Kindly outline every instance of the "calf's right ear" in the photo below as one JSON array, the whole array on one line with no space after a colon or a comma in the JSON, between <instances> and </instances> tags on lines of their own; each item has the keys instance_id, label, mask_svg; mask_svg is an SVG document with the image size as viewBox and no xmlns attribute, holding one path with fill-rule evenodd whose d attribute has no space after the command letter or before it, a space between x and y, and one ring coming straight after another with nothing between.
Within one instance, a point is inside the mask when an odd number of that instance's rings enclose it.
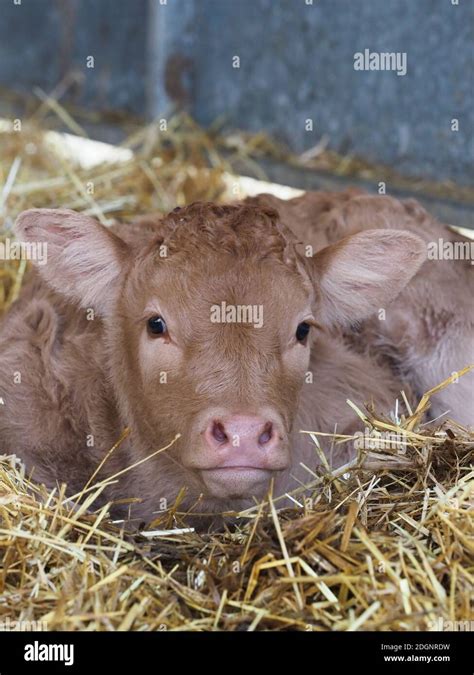
<instances>
[{"instance_id":1,"label":"calf's right ear","mask_svg":"<svg viewBox=\"0 0 474 675\"><path fill-rule=\"evenodd\" d=\"M408 231L384 229L375 229L359 232L323 249L312 257L312 270L319 303L318 314L321 323L345 325L362 320L379 310L386 307L397 296L419 269L426 258L426 246L422 239Z\"/></svg>"},{"instance_id":2,"label":"calf's right ear","mask_svg":"<svg viewBox=\"0 0 474 675\"><path fill-rule=\"evenodd\" d=\"M71 210L55 209L30 209L20 214L15 223L15 232L19 241L45 246L44 253L41 257L41 264L36 263L38 271L51 287L84 307L93 308L100 314L104 314L117 294L119 278L128 258L128 248L124 242L93 218Z\"/></svg>"}]
</instances>

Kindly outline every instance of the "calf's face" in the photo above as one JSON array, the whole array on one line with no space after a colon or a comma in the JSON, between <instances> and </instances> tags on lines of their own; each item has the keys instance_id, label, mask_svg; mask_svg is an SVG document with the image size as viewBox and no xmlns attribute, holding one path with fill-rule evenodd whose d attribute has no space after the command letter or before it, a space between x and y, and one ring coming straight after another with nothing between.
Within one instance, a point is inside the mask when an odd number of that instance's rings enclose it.
<instances>
[{"instance_id":1,"label":"calf's face","mask_svg":"<svg viewBox=\"0 0 474 675\"><path fill-rule=\"evenodd\" d=\"M313 323L311 286L298 274L274 259L260 262L204 249L200 258L191 261L185 269L174 259L158 262L151 256L143 266L137 266L127 280L118 308L122 332L115 346L116 353L125 350L126 379L121 386L140 401L140 411L134 410L134 417L150 444L179 432L183 437L173 455L199 489L212 497L223 498L264 493L272 475L289 467L290 455L288 436L295 415L298 397L309 362L310 329Z\"/></svg>"},{"instance_id":2,"label":"calf's face","mask_svg":"<svg viewBox=\"0 0 474 675\"><path fill-rule=\"evenodd\" d=\"M310 348L315 334L327 324L360 320L395 297L425 259L422 241L410 233L375 230L355 235L310 257L302 255L275 213L241 205L232 206L194 205L164 219L153 242L139 249L130 247L91 218L68 211L30 210L21 215L16 226L20 239L48 243L48 263L39 269L49 284L86 308L94 308L102 316L111 377L124 420L131 428L139 453L151 453L181 433L179 441L161 457L160 475L156 476L157 494L171 494L186 486L190 500L202 495L213 508L265 494L272 477L289 468L293 459L289 439L310 358ZM317 388L317 373L312 374Z\"/></svg>"}]
</instances>

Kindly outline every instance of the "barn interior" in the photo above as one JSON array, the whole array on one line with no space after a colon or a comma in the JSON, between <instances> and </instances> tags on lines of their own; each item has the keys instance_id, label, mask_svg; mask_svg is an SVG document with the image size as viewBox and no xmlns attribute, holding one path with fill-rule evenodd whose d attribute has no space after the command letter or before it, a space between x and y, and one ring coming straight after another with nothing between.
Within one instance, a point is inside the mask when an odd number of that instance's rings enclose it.
<instances>
[{"instance_id":1,"label":"barn interior","mask_svg":"<svg viewBox=\"0 0 474 675\"><path fill-rule=\"evenodd\" d=\"M0 21L0 242L13 239L13 225L20 212L31 207L67 208L85 212L106 225L202 200L224 202L268 191L286 200L307 190L341 190L353 185L373 193L417 199L438 219L474 239L474 207L472 135L474 119L473 95L466 72L473 66L468 27L474 10L468 3L447 3L432 14L430 0L355 3L351 0L302 2L297 9L263 0L183 0L122 2L82 0L20 2L3 6ZM14 453L0 457L0 621L30 622L39 629L85 631L424 631L472 620L474 432L452 420L429 426L422 421L433 391L424 394L409 415L387 419L376 411L356 410L375 438L388 431L405 439L404 449L361 447L356 459L336 471L327 464L316 429L306 429L321 465L309 473L310 497L299 490L289 496L295 506L282 508L272 494L245 512L227 514L226 524L216 531L188 525L178 499L149 526L136 528L112 519L106 507L94 507L105 485L98 481L71 502L61 484L51 491L34 481ZM354 70L352 57L370 45L372 50L407 52L407 73ZM0 318L17 299L30 264L27 260L0 260ZM438 386L452 386L459 372Z\"/></svg>"}]
</instances>

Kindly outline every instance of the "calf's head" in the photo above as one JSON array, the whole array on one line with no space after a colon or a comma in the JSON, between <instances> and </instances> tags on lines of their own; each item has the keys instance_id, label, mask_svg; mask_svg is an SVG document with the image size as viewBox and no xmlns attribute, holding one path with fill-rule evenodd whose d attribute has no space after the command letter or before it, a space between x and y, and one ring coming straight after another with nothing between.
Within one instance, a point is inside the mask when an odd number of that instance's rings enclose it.
<instances>
[{"instance_id":1,"label":"calf's head","mask_svg":"<svg viewBox=\"0 0 474 675\"><path fill-rule=\"evenodd\" d=\"M247 204L224 206L193 204L158 221L153 235L146 243L126 242L91 218L71 211L38 209L23 212L15 227L20 240L47 243L47 264L38 268L48 284L82 308L93 308L103 323L104 356L124 423L130 425L137 454L145 456L169 442L179 432L180 440L161 456L155 477L157 496L174 494L186 486L190 501L202 495L208 507L216 510L265 493L272 477L290 468L293 454L288 441L310 359L310 349L320 329L331 324L354 322L385 306L416 272L424 258L423 242L410 233L387 230L370 230L348 238L309 257L274 211ZM317 372L312 375L317 388Z\"/></svg>"}]
</instances>

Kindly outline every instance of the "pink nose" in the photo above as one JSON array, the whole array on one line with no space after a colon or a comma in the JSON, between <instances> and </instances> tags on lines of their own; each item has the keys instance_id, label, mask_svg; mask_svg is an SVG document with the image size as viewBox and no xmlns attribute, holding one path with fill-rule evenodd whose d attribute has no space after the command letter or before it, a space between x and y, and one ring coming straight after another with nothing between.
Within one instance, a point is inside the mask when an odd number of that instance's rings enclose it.
<instances>
[{"instance_id":1,"label":"pink nose","mask_svg":"<svg viewBox=\"0 0 474 675\"><path fill-rule=\"evenodd\" d=\"M221 467L244 466L251 466L257 468L267 468L269 459L273 455L280 445L281 439L273 422L256 416L234 415L223 419L214 419L210 421L204 433L204 440L208 450L215 452L217 462Z\"/></svg>"}]
</instances>

